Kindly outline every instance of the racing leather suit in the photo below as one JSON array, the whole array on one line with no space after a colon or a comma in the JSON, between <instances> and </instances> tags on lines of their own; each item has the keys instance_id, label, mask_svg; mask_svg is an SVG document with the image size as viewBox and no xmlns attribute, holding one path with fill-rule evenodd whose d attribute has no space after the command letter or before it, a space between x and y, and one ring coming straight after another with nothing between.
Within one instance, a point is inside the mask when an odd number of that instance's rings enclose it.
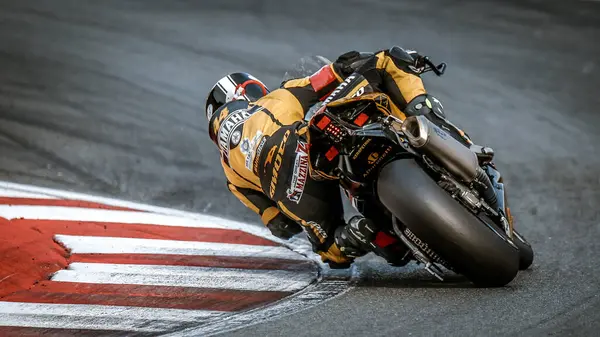
<instances>
[{"instance_id":1,"label":"racing leather suit","mask_svg":"<svg viewBox=\"0 0 600 337\"><path fill-rule=\"evenodd\" d=\"M392 101L391 113L402 119L407 115L419 114L443 116L441 109L427 93L419 75L420 66L410 54L398 47L371 53L350 52L342 55L332 64L324 67L311 76L287 81L280 87L255 102L235 101L226 104L216 111L210 121L209 130L216 135L221 157L221 163L227 179L228 188L241 202L260 216L264 224L268 225L274 221L286 221L290 219L304 227L315 252L321 255L322 261L342 264L351 262L352 258L342 253L333 238L336 229L345 225L338 181L323 179L309 171L307 135L308 123L304 121L305 114L311 106L321 101L329 102L336 93L336 98L353 96L362 84L369 84L375 91L387 93ZM354 72L361 75L356 81L361 82L343 87L345 79L349 79Z\"/></svg>"}]
</instances>

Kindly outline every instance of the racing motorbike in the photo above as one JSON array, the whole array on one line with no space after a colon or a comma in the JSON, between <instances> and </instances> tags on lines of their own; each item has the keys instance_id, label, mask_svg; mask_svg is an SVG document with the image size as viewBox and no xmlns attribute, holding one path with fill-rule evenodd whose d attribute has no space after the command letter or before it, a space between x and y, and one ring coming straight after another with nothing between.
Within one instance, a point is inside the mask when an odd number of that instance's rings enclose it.
<instances>
[{"instance_id":1,"label":"racing motorbike","mask_svg":"<svg viewBox=\"0 0 600 337\"><path fill-rule=\"evenodd\" d=\"M375 253L383 257L392 265L403 266L412 261L423 264L426 270L443 282L443 267L464 276L478 286L492 287L503 286L511 282L520 270L528 269L533 260L533 248L515 228L502 176L493 163L493 150L486 147L470 147L464 144L454 128L444 127L450 123L442 111L435 112L435 116L411 116L402 120L390 114L389 98L383 93L365 93L349 98L335 99L313 109L314 115L310 117L309 136L310 145L309 157L312 169L324 178L337 179L357 210L375 222L381 231L371 245ZM432 72L441 77L447 67L445 63L436 65L425 56L423 73ZM321 56L313 64L319 65L327 62ZM303 65L300 70L309 70ZM289 78L295 74L285 74Z\"/></svg>"}]
</instances>

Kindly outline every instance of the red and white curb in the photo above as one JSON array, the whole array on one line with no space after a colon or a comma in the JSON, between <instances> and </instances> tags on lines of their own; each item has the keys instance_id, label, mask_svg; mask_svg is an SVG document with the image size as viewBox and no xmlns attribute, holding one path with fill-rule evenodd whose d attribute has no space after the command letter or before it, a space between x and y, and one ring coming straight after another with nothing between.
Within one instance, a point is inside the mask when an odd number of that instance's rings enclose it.
<instances>
[{"instance_id":1,"label":"red and white curb","mask_svg":"<svg viewBox=\"0 0 600 337\"><path fill-rule=\"evenodd\" d=\"M331 298L347 290L347 282L322 278L323 267L310 251L309 243L301 240L282 241L270 235L265 228L211 216L62 191L10 183L0 182L0 330L0 336L34 335L55 336L162 334L204 336L239 328L302 310Z\"/></svg>"}]
</instances>

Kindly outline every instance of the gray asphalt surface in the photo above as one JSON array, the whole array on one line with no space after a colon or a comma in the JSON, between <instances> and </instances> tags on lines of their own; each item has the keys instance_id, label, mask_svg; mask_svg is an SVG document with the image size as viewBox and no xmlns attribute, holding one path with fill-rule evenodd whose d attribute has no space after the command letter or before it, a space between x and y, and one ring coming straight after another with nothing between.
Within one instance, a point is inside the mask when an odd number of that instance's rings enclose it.
<instances>
[{"instance_id":1,"label":"gray asphalt surface","mask_svg":"<svg viewBox=\"0 0 600 337\"><path fill-rule=\"evenodd\" d=\"M592 336L600 329L599 260L600 206L599 148L600 104L600 3L592 1L525 1L513 2L428 0L408 3L390 0L351 1L289 0L241 1L136 1L108 0L99 2L72 0L38 1L0 0L0 180L56 187L203 212L256 222L255 216L228 193L217 159L217 152L208 139L201 109L207 89L224 73L241 70L251 72L272 86L277 85L288 65L305 55L320 54L332 58L351 49L373 51L397 44L418 50L450 65L445 77L425 76L428 90L440 98L452 119L468 131L474 140L496 148L498 167L505 173L517 226L533 245L537 254L533 267L504 289L475 289L458 279L442 285L416 268L391 269L376 258L362 258L358 266L361 277L357 289L301 314L257 325L230 335L241 336L407 335L474 336L507 335Z\"/></svg>"}]
</instances>

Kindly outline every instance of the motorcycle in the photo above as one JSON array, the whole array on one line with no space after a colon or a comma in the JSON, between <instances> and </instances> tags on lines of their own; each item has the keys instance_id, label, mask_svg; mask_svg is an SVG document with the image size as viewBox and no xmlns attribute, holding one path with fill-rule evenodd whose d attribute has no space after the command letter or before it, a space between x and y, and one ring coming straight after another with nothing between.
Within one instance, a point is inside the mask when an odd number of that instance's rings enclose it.
<instances>
[{"instance_id":1,"label":"motorcycle","mask_svg":"<svg viewBox=\"0 0 600 337\"><path fill-rule=\"evenodd\" d=\"M314 172L327 179L339 179L340 184L356 209L376 223L381 231L371 244L373 251L395 266L403 266L412 261L423 264L426 270L440 280L444 280L442 266L465 277L478 286L497 287L510 283L519 271L529 268L533 260L533 248L515 228L502 177L491 160L494 152L489 148L470 148L459 141L459 136L452 129L444 128L425 116L411 116L402 120L390 114L390 100L384 93L369 92L349 98L333 99L326 104L314 106L309 115L309 159ZM287 72L283 80L305 76L329 61L322 57L302 60L295 72ZM422 73L432 72L439 76L444 74L446 63L436 65L424 56ZM435 119L450 123L440 110Z\"/></svg>"}]
</instances>

